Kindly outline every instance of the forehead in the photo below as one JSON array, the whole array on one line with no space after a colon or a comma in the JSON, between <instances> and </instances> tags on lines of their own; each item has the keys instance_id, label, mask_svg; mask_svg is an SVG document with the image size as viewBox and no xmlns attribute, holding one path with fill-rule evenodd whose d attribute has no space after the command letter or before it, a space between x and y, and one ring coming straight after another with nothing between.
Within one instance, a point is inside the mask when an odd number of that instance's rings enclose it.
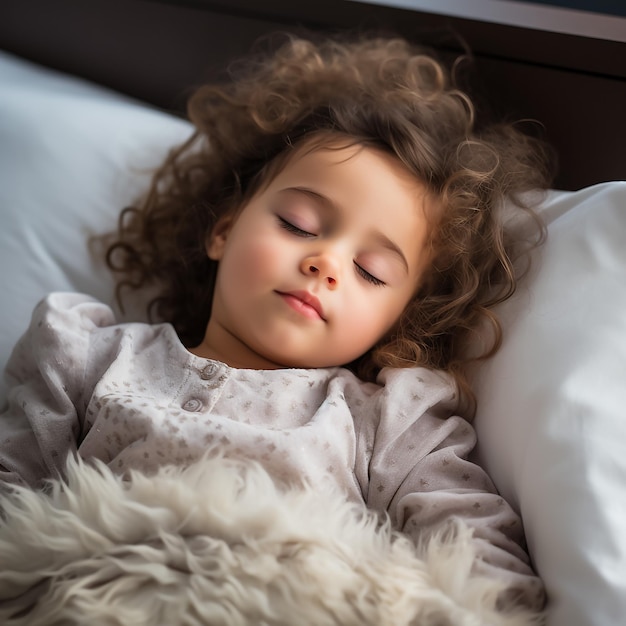
<instances>
[{"instance_id":1,"label":"forehead","mask_svg":"<svg viewBox=\"0 0 626 626\"><path fill-rule=\"evenodd\" d=\"M303 142L280 156L274 168L267 173L265 187L278 187L287 179L301 178L313 181L333 183L339 187L356 182L371 187L384 182L386 191L396 190L415 200L425 200L428 195L426 185L405 166L397 157L382 150L339 135L315 136Z\"/></svg>"}]
</instances>

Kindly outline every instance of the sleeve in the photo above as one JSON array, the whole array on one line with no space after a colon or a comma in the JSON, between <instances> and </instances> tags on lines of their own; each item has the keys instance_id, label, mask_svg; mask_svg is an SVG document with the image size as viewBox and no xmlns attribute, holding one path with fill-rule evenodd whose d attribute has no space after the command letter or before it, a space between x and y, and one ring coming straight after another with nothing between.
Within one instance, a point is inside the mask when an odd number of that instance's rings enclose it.
<instances>
[{"instance_id":1,"label":"sleeve","mask_svg":"<svg viewBox=\"0 0 626 626\"><path fill-rule=\"evenodd\" d=\"M521 519L497 491L484 470L467 459L476 443L475 431L467 421L452 414L457 404L454 384L445 374L416 368L401 370L382 370L379 381L384 386L377 399L378 420L372 428L370 448L368 506L388 512L393 525L418 541L451 520L459 520L472 529L478 557L476 570L486 575L498 577L507 581L507 601L541 610L545 602L543 586L531 568L526 550Z\"/></svg>"},{"instance_id":2,"label":"sleeve","mask_svg":"<svg viewBox=\"0 0 626 626\"><path fill-rule=\"evenodd\" d=\"M8 390L7 406L0 414L0 484L15 483L38 487L43 479L55 475L63 469L67 455L75 451L82 427L85 409L92 390L85 388L85 371L89 356L92 331L99 326L113 323L113 312L106 306L82 294L54 293L43 300L34 310L29 328L17 343L7 364L5 374Z\"/></svg>"}]
</instances>

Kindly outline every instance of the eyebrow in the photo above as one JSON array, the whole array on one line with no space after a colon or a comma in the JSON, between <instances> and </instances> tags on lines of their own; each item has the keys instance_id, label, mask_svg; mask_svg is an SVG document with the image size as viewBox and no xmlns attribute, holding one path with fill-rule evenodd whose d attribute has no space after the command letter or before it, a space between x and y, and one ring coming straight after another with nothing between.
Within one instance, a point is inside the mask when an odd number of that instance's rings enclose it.
<instances>
[{"instance_id":1,"label":"eyebrow","mask_svg":"<svg viewBox=\"0 0 626 626\"><path fill-rule=\"evenodd\" d=\"M408 274L410 270L408 262L404 254L399 246L382 232L378 230L374 232L374 238L381 246L395 254L401 261ZM330 208L337 213L338 210L337 205L328 197L308 187L290 187L283 190L286 191L293 191L301 193L310 197L318 203Z\"/></svg>"}]
</instances>

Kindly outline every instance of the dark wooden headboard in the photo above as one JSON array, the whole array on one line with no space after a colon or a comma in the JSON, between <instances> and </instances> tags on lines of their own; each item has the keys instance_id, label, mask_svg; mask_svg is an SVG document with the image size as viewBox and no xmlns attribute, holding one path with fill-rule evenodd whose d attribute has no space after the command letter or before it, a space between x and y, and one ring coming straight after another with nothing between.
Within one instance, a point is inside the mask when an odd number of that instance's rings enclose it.
<instances>
[{"instance_id":1,"label":"dark wooden headboard","mask_svg":"<svg viewBox=\"0 0 626 626\"><path fill-rule=\"evenodd\" d=\"M626 28L623 40L584 36L391 6L392 2L359 2L348 0L317 0L305 3L288 0L4 0L0 1L0 48L54 68L84 77L170 111L182 113L190 90L198 83L223 76L229 61L247 52L257 38L275 31L339 31L344 29L396 33L438 49L442 55L458 55L467 45L474 57L468 88L478 101L480 115L510 119L536 119L544 126L546 135L559 154L559 173L554 187L573 190L606 180L626 179ZM625 18L615 18L621 26Z\"/></svg>"}]
</instances>

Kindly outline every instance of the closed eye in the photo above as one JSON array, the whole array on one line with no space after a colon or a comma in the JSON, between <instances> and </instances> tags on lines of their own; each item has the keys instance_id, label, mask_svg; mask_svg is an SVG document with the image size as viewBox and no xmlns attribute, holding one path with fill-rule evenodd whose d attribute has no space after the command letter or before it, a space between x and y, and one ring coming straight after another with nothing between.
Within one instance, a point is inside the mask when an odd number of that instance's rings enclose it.
<instances>
[{"instance_id":1,"label":"closed eye","mask_svg":"<svg viewBox=\"0 0 626 626\"><path fill-rule=\"evenodd\" d=\"M293 234L300 237L307 238L315 237L317 234L302 229L280 216L277 216L280 227ZM361 277L369 283L376 286L384 286L387 284L370 273L355 261L354 265L357 272Z\"/></svg>"},{"instance_id":2,"label":"closed eye","mask_svg":"<svg viewBox=\"0 0 626 626\"><path fill-rule=\"evenodd\" d=\"M289 232L301 237L305 237L307 238L316 236L315 234L304 230L289 222L283 218L277 215L279 222L280 226Z\"/></svg>"},{"instance_id":3,"label":"closed eye","mask_svg":"<svg viewBox=\"0 0 626 626\"><path fill-rule=\"evenodd\" d=\"M379 279L368 272L361 266L355 262L354 264L358 274L362 276L366 281L376 286L385 286L386 284L385 282Z\"/></svg>"}]
</instances>

